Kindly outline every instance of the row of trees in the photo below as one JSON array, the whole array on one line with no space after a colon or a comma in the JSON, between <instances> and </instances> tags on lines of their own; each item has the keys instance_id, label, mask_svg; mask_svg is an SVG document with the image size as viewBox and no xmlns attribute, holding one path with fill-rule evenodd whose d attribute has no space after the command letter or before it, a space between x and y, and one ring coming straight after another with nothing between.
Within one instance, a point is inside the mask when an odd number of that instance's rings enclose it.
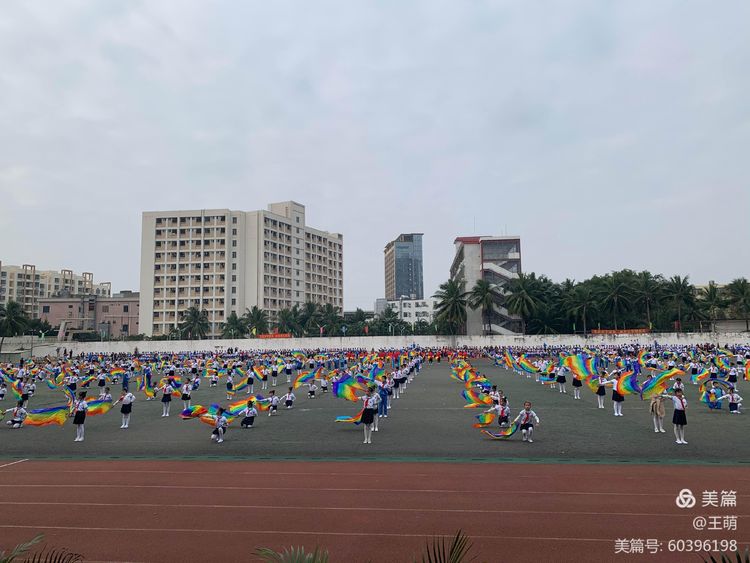
<instances>
[{"instance_id":1,"label":"row of trees","mask_svg":"<svg viewBox=\"0 0 750 563\"><path fill-rule=\"evenodd\" d=\"M500 291L492 287L476 287L467 294L454 280L444 283L436 294L439 300L438 319L455 330L461 330L465 324L467 304L473 307L481 307L486 315L490 298L504 305L510 313L520 316L524 325L524 332L539 334L587 332L592 327L607 329L644 328L663 331L695 329L725 318L742 319L750 331L750 284L746 278L739 278L722 288L713 283L697 291L686 276L673 276L668 278L645 271L637 272L626 269L579 282L567 279L561 283L555 283L545 276L533 273L521 274Z\"/></svg>"},{"instance_id":2,"label":"row of trees","mask_svg":"<svg viewBox=\"0 0 750 563\"><path fill-rule=\"evenodd\" d=\"M6 304L0 304L0 352L2 349L5 338L30 334L37 336L41 334L47 334L52 331L52 327L45 321L38 319L30 319L26 314L20 302L10 301Z\"/></svg>"}]
</instances>

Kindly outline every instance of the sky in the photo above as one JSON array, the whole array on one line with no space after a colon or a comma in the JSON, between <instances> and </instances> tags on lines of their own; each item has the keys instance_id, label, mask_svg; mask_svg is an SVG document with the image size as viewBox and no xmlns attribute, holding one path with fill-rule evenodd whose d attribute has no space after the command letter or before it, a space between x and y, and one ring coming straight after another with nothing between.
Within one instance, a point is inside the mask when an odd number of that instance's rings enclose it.
<instances>
[{"instance_id":1,"label":"sky","mask_svg":"<svg viewBox=\"0 0 750 563\"><path fill-rule=\"evenodd\" d=\"M512 234L522 237L522 268L562 281L623 268L689 276L694 283L725 282L750 272L750 3L740 0L718 2L569 0L559 2L404 0L232 1L8 0L0 13L0 260L7 264L35 263L38 268L95 272L95 281L112 281L114 290L138 289L142 210L207 208L260 209L275 201L294 200L306 205L308 225L344 234L344 309L367 308L384 293L383 247L401 232L423 232L425 293L430 295L448 278L455 236Z\"/></svg>"}]
</instances>

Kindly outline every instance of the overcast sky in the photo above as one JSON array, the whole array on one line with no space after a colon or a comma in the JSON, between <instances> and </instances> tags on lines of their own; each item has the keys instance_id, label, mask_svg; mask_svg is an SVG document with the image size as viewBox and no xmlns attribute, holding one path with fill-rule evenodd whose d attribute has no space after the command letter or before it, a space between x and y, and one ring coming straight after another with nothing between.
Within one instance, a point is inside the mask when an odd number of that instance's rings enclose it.
<instances>
[{"instance_id":1,"label":"overcast sky","mask_svg":"<svg viewBox=\"0 0 750 563\"><path fill-rule=\"evenodd\" d=\"M290 198L306 205L309 225L345 235L345 308L370 307L383 292L383 246L401 232L424 232L425 293L447 279L455 236L515 234L522 236L523 269L574 280L624 267L689 275L694 284L750 276L750 4L745 0L715 2L568 0L558 2L422 1L145 1L5 0L0 11L0 259L5 263L34 263L39 268L93 271L96 281L112 281L114 289L138 289L142 210L220 208L254 210Z\"/></svg>"}]
</instances>

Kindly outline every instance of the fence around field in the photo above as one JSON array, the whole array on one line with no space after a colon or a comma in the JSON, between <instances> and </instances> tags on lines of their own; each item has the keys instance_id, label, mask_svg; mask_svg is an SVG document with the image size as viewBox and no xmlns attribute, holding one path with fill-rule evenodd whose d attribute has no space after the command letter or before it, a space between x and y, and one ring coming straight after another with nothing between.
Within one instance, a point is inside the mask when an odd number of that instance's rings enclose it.
<instances>
[{"instance_id":1,"label":"fence around field","mask_svg":"<svg viewBox=\"0 0 750 563\"><path fill-rule=\"evenodd\" d=\"M93 352L104 353L132 353L136 348L143 352L196 352L225 350L230 347L242 350L334 349L376 349L399 348L413 345L428 347L543 346L589 346L638 344L649 345L655 342L664 345L688 345L708 343L723 345L750 344L750 333L671 333L624 335L591 335L587 337L572 335L554 335L524 336L520 335L470 336L396 336L251 339L145 341L75 342L58 342L27 337L6 339L2 353L31 355L32 339L35 356L56 355L58 349L72 350L74 354Z\"/></svg>"}]
</instances>

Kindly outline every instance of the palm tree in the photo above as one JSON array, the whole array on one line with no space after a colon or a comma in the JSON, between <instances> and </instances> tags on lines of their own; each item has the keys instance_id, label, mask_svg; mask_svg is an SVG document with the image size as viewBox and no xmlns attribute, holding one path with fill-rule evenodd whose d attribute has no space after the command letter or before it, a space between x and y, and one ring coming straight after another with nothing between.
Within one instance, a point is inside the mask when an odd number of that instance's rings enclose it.
<instances>
[{"instance_id":1,"label":"palm tree","mask_svg":"<svg viewBox=\"0 0 750 563\"><path fill-rule=\"evenodd\" d=\"M521 317L523 326L522 332L526 332L526 324L528 320L536 311L541 301L538 290L536 277L534 273L529 274L519 273L517 278L512 280L507 284L505 300L507 309L511 313Z\"/></svg>"},{"instance_id":2,"label":"palm tree","mask_svg":"<svg viewBox=\"0 0 750 563\"><path fill-rule=\"evenodd\" d=\"M575 286L571 293L567 295L563 305L570 315L576 319L580 318L582 321L584 336L587 332L587 320L592 312L597 309L598 300L589 283L582 283Z\"/></svg>"},{"instance_id":3,"label":"palm tree","mask_svg":"<svg viewBox=\"0 0 750 563\"><path fill-rule=\"evenodd\" d=\"M245 315L243 316L248 332L252 332L254 334L266 334L269 330L269 322L268 313L256 306L254 306L250 309L246 309Z\"/></svg>"},{"instance_id":4,"label":"palm tree","mask_svg":"<svg viewBox=\"0 0 750 563\"><path fill-rule=\"evenodd\" d=\"M313 302L305 302L299 313L300 316L299 323L304 332L308 336L318 336L322 318L322 317L319 305Z\"/></svg>"},{"instance_id":5,"label":"palm tree","mask_svg":"<svg viewBox=\"0 0 750 563\"><path fill-rule=\"evenodd\" d=\"M620 272L614 272L610 275L608 275L601 279L599 289L599 295L601 307L611 312L613 317L614 330L618 329L618 313L623 313L630 304L631 300L632 291L627 283L624 275Z\"/></svg>"},{"instance_id":6,"label":"palm tree","mask_svg":"<svg viewBox=\"0 0 750 563\"><path fill-rule=\"evenodd\" d=\"M635 276L634 284L633 288L634 304L641 305L644 307L646 314L646 320L648 328L652 328L651 310L657 305L663 294L663 279L661 275L653 275L647 271L642 271Z\"/></svg>"},{"instance_id":7,"label":"palm tree","mask_svg":"<svg viewBox=\"0 0 750 563\"><path fill-rule=\"evenodd\" d=\"M483 279L479 279L469 293L467 301L469 307L475 310L481 307L483 326L483 335L491 334L490 312L494 304L500 300L500 295L497 293L494 285Z\"/></svg>"},{"instance_id":8,"label":"palm tree","mask_svg":"<svg viewBox=\"0 0 750 563\"><path fill-rule=\"evenodd\" d=\"M188 339L196 338L200 339L204 338L210 332L210 324L208 320L208 312L204 310L200 310L197 306L192 306L182 313L181 321L179 325L179 328L182 335L187 335Z\"/></svg>"},{"instance_id":9,"label":"palm tree","mask_svg":"<svg viewBox=\"0 0 750 563\"><path fill-rule=\"evenodd\" d=\"M339 313L339 310L331 304L327 302L320 310L320 320L321 324L324 328L326 335L331 336L337 334L343 324L343 319Z\"/></svg>"},{"instance_id":10,"label":"palm tree","mask_svg":"<svg viewBox=\"0 0 750 563\"><path fill-rule=\"evenodd\" d=\"M678 325L680 331L682 328L682 312L684 308L692 305L694 301L694 287L689 283L687 275L684 277L677 275L670 278L666 284L665 290L665 294L668 300L672 302L676 310L678 318Z\"/></svg>"},{"instance_id":11,"label":"palm tree","mask_svg":"<svg viewBox=\"0 0 750 563\"><path fill-rule=\"evenodd\" d=\"M281 333L289 333L295 336L299 336L301 332L299 308L295 305L292 309L283 309L278 312L277 323L276 321L277 330Z\"/></svg>"},{"instance_id":12,"label":"palm tree","mask_svg":"<svg viewBox=\"0 0 750 563\"><path fill-rule=\"evenodd\" d=\"M28 318L22 307L21 303L14 301L9 301L6 305L0 304L0 352L6 336L22 335L28 323Z\"/></svg>"},{"instance_id":13,"label":"palm tree","mask_svg":"<svg viewBox=\"0 0 750 563\"><path fill-rule=\"evenodd\" d=\"M222 338L244 338L247 331L247 325L244 317L240 317L233 311L226 320L222 327Z\"/></svg>"},{"instance_id":14,"label":"palm tree","mask_svg":"<svg viewBox=\"0 0 750 563\"><path fill-rule=\"evenodd\" d=\"M707 287L702 288L700 296L700 304L707 314L712 324L712 330L714 329L716 320L721 312L726 306L726 301L719 287L712 280Z\"/></svg>"},{"instance_id":15,"label":"palm tree","mask_svg":"<svg viewBox=\"0 0 750 563\"><path fill-rule=\"evenodd\" d=\"M436 319L440 323L444 324L451 334L456 334L462 331L465 326L467 315L466 311L467 301L467 295L462 284L455 280L449 280L439 286L438 291L432 296L438 300L435 307L436 313Z\"/></svg>"},{"instance_id":16,"label":"palm tree","mask_svg":"<svg viewBox=\"0 0 750 563\"><path fill-rule=\"evenodd\" d=\"M729 297L729 301L736 315L745 320L746 324L746 331L750 331L750 282L745 278L737 278L730 283L727 287L727 292Z\"/></svg>"}]
</instances>

